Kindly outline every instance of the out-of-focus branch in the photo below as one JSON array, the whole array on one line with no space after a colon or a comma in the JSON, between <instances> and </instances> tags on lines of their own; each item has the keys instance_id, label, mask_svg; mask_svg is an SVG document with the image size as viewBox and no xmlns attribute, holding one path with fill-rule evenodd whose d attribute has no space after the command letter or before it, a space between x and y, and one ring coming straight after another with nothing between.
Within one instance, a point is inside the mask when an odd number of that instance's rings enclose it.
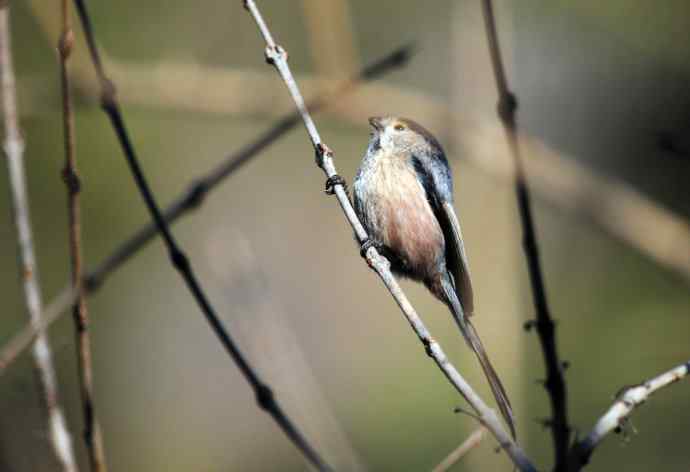
<instances>
[{"instance_id":1,"label":"out-of-focus branch","mask_svg":"<svg viewBox=\"0 0 690 472\"><path fill-rule=\"evenodd\" d=\"M175 239L158 205L142 169L125 124L117 98L115 85L107 76L97 48L92 24L86 8L85 0L75 0L76 6L94 67L101 87L101 106L109 118L135 182L147 208L166 246L171 263L181 276L213 331L254 392L258 406L269 414L286 435L314 466L321 470L331 470L320 457L290 418L285 414L270 388L250 365L222 324L192 268L190 261Z\"/></svg>"},{"instance_id":2,"label":"out-of-focus branch","mask_svg":"<svg viewBox=\"0 0 690 472\"><path fill-rule=\"evenodd\" d=\"M306 28L309 36L311 56L319 76L324 78L328 77L333 78L351 76L359 67L359 63L352 22L351 7L349 0L332 0L324 2L323 0L302 0L302 9L304 13Z\"/></svg>"},{"instance_id":3,"label":"out-of-focus branch","mask_svg":"<svg viewBox=\"0 0 690 472\"><path fill-rule=\"evenodd\" d=\"M546 367L546 378L545 385L551 402L552 418L550 426L553 436L555 455L555 471L565 471L570 440L570 429L567 416L567 391L561 362L558 355L556 342L555 327L547 301L545 284L541 266L535 226L531 206L531 198L517 135L516 117L517 99L509 89L501 55L492 4L492 0L481 0L490 53L499 97L498 106L498 113L505 129L506 136L514 165L515 186L520 216L523 228L523 243L528 266L536 314L535 326L538 334Z\"/></svg>"},{"instance_id":4,"label":"out-of-focus branch","mask_svg":"<svg viewBox=\"0 0 690 472\"><path fill-rule=\"evenodd\" d=\"M530 157L530 185L535 194L559 209L567 209L617 240L622 241L654 262L674 272L690 284L690 225L685 219L660 205L619 179L599 174L578 163L575 156L566 156L537 137L515 130L521 147ZM272 77L264 72L180 63L162 62L153 65L128 62L108 57L107 61L113 76L120 86L123 102L163 109L180 109L203 113L277 116L293 106L284 95L272 92ZM457 111L448 107L445 102L422 92L388 84L376 83L361 86L347 102L341 103L333 110L339 117L360 125L369 117L394 104L401 109L415 110L415 118L432 128L441 129ZM502 176L513 175L505 148L495 144L503 131L493 122L466 123L452 135L468 150L461 154L482 170ZM95 97L98 93L98 85L89 73L85 57L76 54L72 77L81 91ZM46 37L53 38L57 32L53 16L42 0L27 0ZM296 78L307 95L320 90L333 90L341 81L320 77L303 75ZM247 94L245 90L262 90L262 94Z\"/></svg>"},{"instance_id":5,"label":"out-of-focus branch","mask_svg":"<svg viewBox=\"0 0 690 472\"><path fill-rule=\"evenodd\" d=\"M83 437L87 447L90 469L97 472L107 471L103 441L95 407L93 377L93 359L91 347L90 326L90 319L85 296L82 289L82 271L81 220L80 197L81 182L77 169L75 144L74 119L70 80L68 72L68 62L74 46L74 37L71 24L69 0L61 0L62 32L59 38L57 48L59 56L62 104L65 162L62 175L67 190L68 222L70 259L72 271L72 285L80 292L72 308L77 348L77 359L84 427Z\"/></svg>"},{"instance_id":6,"label":"out-of-focus branch","mask_svg":"<svg viewBox=\"0 0 690 472\"><path fill-rule=\"evenodd\" d=\"M21 353L35 341L39 345L41 337L50 325L63 315L69 306L73 304L80 292L74 287L68 286L57 296L50 303L40 314L40 318L34 323L28 325L16 334L5 344L0 352L0 376L4 373L5 369L15 361Z\"/></svg>"},{"instance_id":7,"label":"out-of-focus branch","mask_svg":"<svg viewBox=\"0 0 690 472\"><path fill-rule=\"evenodd\" d=\"M198 208L205 200L206 196L222 182L277 140L285 135L302 121L298 111L292 111L287 113L272 126L249 143L227 157L213 169L190 184L188 189L177 198L162 212L166 223L172 223L189 212ZM406 64L413 52L412 46L408 45L397 49L364 67L356 77L340 82L333 92L319 97L309 102L308 107L313 112L320 111L368 82ZM107 257L85 276L83 290L88 295L94 292L106 281L107 277L120 267L158 234L155 223L149 222L122 243ZM0 374L31 342L39 331L44 329L57 319L74 300L76 292L68 285L53 301L43 317L45 321L40 327L29 325L14 337L0 353Z\"/></svg>"},{"instance_id":8,"label":"out-of-focus branch","mask_svg":"<svg viewBox=\"0 0 690 472\"><path fill-rule=\"evenodd\" d=\"M12 214L17 233L19 274L23 287L25 307L32 328L38 329L44 320L42 316L42 301L34 249L23 157L25 145L19 126L16 98L16 90L10 43L9 2L4 1L0 3L0 79L2 90L2 110L5 131L4 148L7 162L12 204ZM46 411L48 426L48 437L53 451L62 471L73 472L77 470L71 438L60 403L58 386L49 342L46 334L42 333L37 338L32 350L42 401Z\"/></svg>"},{"instance_id":9,"label":"out-of-focus branch","mask_svg":"<svg viewBox=\"0 0 690 472\"><path fill-rule=\"evenodd\" d=\"M595 173L572 157L565 156L555 149L537 138L521 134L519 138L520 146L530 155L530 184L541 199L561 210L567 211L618 241L622 242L644 255L653 262L690 284L690 223L681 216L658 204L618 178ZM492 125L486 124L465 137L463 143L471 151L464 154L474 165L497 176L509 177L510 171L503 159L503 148L495 144L500 136L500 130Z\"/></svg>"},{"instance_id":10,"label":"out-of-focus branch","mask_svg":"<svg viewBox=\"0 0 690 472\"><path fill-rule=\"evenodd\" d=\"M462 443L437 465L431 472L445 472L451 469L455 465L469 452L480 444L484 437L486 431L486 427L480 426Z\"/></svg>"},{"instance_id":11,"label":"out-of-focus branch","mask_svg":"<svg viewBox=\"0 0 690 472\"><path fill-rule=\"evenodd\" d=\"M216 279L215 283L233 307L233 311L251 313L251 317L239 316L229 321L231 327L242 337L248 359L252 360L257 370L270 377L276 390L280 391L285 407L294 414L317 449L327 455L336 471L358 472L368 470L350 439L348 434L322 387L313 368L314 357L305 352L300 342L300 335L291 324L290 315L271 286L268 275L259 256L260 251L244 233L228 220L227 224L220 224L206 232L203 245L208 267Z\"/></svg>"},{"instance_id":12,"label":"out-of-focus branch","mask_svg":"<svg viewBox=\"0 0 690 472\"><path fill-rule=\"evenodd\" d=\"M377 273L388 289L424 346L428 355L432 357L447 378L468 402L476 413L480 422L490 430L511 459L520 470L527 471L536 470L520 447L515 443L503 427L494 411L488 407L452 365L439 345L433 338L403 292L390 270L390 263L371 245L366 250L365 256L368 263ZM369 239L350 202L342 179L337 174L334 163L334 154L322 141L288 65L286 51L275 42L266 24L253 0L244 0L245 6L251 13L266 44L265 55L268 62L274 66L286 85L300 113L316 154L317 165L323 170L327 177L327 192L335 195L360 244L364 244Z\"/></svg>"},{"instance_id":13,"label":"out-of-focus branch","mask_svg":"<svg viewBox=\"0 0 690 472\"><path fill-rule=\"evenodd\" d=\"M622 427L634 410L648 399L657 391L679 381L690 374L690 360L658 376L639 384L625 388L617 395L617 400L597 422L593 429L585 438L574 445L569 454L570 470L579 470L587 464L594 450L598 445L609 433Z\"/></svg>"},{"instance_id":14,"label":"out-of-focus branch","mask_svg":"<svg viewBox=\"0 0 690 472\"><path fill-rule=\"evenodd\" d=\"M568 210L611 237L626 244L646 257L690 283L690 224L680 216L658 204L620 179L595 173L572 156L567 156L535 136L518 131L519 146L530 156L530 186L536 196L559 209ZM272 81L267 74L251 70L240 70L181 63L162 63L151 65L111 60L113 75L122 87L122 102L161 109L186 110L199 113L278 116L290 107L284 97L269 93L262 95L251 94L255 101L242 91L271 87ZM354 124L365 123L367 117L394 104L398 107L415 111L415 118L441 130L453 112L445 103L421 92L382 83L360 85L352 97L333 108L329 102L327 109L338 117ZM467 149L461 156L483 171L502 178L513 175L504 148L496 144L502 130L490 122L465 122L453 137ZM342 82L305 75L296 77L306 91L337 88ZM80 91L97 97L91 79L77 73L73 77Z\"/></svg>"}]
</instances>

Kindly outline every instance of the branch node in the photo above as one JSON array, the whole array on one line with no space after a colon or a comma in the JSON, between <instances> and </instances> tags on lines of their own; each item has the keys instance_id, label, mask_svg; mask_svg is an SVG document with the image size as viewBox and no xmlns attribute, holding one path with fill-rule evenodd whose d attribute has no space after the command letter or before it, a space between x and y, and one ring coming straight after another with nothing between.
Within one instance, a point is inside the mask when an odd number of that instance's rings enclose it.
<instances>
[{"instance_id":1,"label":"branch node","mask_svg":"<svg viewBox=\"0 0 690 472\"><path fill-rule=\"evenodd\" d=\"M63 32L58 42L58 51L63 62L67 60L71 53L73 49L74 41L74 34L72 28Z\"/></svg>"},{"instance_id":2,"label":"branch node","mask_svg":"<svg viewBox=\"0 0 690 472\"><path fill-rule=\"evenodd\" d=\"M115 85L109 78L104 76L100 78L101 84L101 107L107 111L112 110L116 105L117 96L116 98L117 91Z\"/></svg>"},{"instance_id":3,"label":"branch node","mask_svg":"<svg viewBox=\"0 0 690 472\"><path fill-rule=\"evenodd\" d=\"M206 196L209 189L208 183L204 179L200 179L194 182L193 182L190 188L188 198L186 201L188 208L196 208L202 204Z\"/></svg>"},{"instance_id":4,"label":"branch node","mask_svg":"<svg viewBox=\"0 0 690 472\"><path fill-rule=\"evenodd\" d=\"M70 195L77 195L81 190L81 181L77 173L75 168L71 166L66 166L62 171L62 178L66 185Z\"/></svg>"},{"instance_id":5,"label":"branch node","mask_svg":"<svg viewBox=\"0 0 690 472\"><path fill-rule=\"evenodd\" d=\"M256 398L257 402L262 409L269 411L273 409L275 403L273 391L265 384L259 384L256 389Z\"/></svg>"},{"instance_id":6,"label":"branch node","mask_svg":"<svg viewBox=\"0 0 690 472\"><path fill-rule=\"evenodd\" d=\"M82 286L85 293L91 293L97 291L100 286L103 280L91 274L85 277L82 282Z\"/></svg>"},{"instance_id":7,"label":"branch node","mask_svg":"<svg viewBox=\"0 0 690 472\"><path fill-rule=\"evenodd\" d=\"M190 266L189 261L187 257L183 252L176 248L171 248L169 252L171 261L177 270L181 272L187 272L190 270Z\"/></svg>"},{"instance_id":8,"label":"branch node","mask_svg":"<svg viewBox=\"0 0 690 472\"><path fill-rule=\"evenodd\" d=\"M434 341L430 338L422 338L422 342L424 346L426 354L430 357L434 358L432 348L431 346Z\"/></svg>"},{"instance_id":9,"label":"branch node","mask_svg":"<svg viewBox=\"0 0 690 472\"><path fill-rule=\"evenodd\" d=\"M532 329L536 327L537 323L538 322L534 319L532 319L525 321L523 324L523 328L526 332L530 332Z\"/></svg>"},{"instance_id":10,"label":"branch node","mask_svg":"<svg viewBox=\"0 0 690 472\"><path fill-rule=\"evenodd\" d=\"M333 151L324 143L318 143L315 147L316 154L315 158L317 165L321 168L323 168L323 163L326 158L331 159L333 158Z\"/></svg>"},{"instance_id":11,"label":"branch node","mask_svg":"<svg viewBox=\"0 0 690 472\"><path fill-rule=\"evenodd\" d=\"M503 122L508 124L512 127L515 121L515 113L518 106L517 97L509 90L502 94L501 95L497 107L498 114L500 118Z\"/></svg>"}]
</instances>

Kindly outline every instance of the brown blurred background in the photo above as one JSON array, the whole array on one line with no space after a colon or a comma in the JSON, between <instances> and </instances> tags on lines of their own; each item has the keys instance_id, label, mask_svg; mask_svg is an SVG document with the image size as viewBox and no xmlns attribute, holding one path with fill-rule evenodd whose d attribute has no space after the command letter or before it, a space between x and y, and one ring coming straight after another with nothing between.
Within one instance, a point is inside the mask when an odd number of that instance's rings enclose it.
<instances>
[{"instance_id":1,"label":"brown blurred background","mask_svg":"<svg viewBox=\"0 0 690 472\"><path fill-rule=\"evenodd\" d=\"M534 200L548 293L557 322L560 354L572 364L567 373L571 422L584 434L607 408L619 387L640 381L688 359L690 330L690 4L684 0L554 1L496 2L498 25L511 82L520 100L519 120ZM387 292L361 259L335 200L322 195L323 179L303 129L298 128L224 183L198 211L173 227L224 321L290 413L338 470L429 470L476 427L472 419L451 411L464 403L425 354ZM419 49L409 66L365 86L315 118L325 141L334 149L339 172L350 181L368 142L367 116L386 113L413 117L439 136L453 163L457 199L476 286L478 328L514 402L520 437L529 455L544 469L552 462L551 436L538 421L551 413L540 380L545 373L536 337L521 327L533 314L504 136L495 115L496 96L478 1L404 1L291 0L259 3L307 96L315 96L340 78L407 41L416 40ZM304 470L306 464L269 418L255 406L253 395L216 340L157 240L124 267L90 300L97 404L111 471ZM105 2L89 1L98 37L119 90L129 128L160 203L170 202L189 182L261 132L293 105L277 74L263 62L263 42L239 0L197 3L169 0ZM59 79L55 50L60 18L56 2L29 0L11 4L14 54L38 263L46 302L69 280L65 189L60 177L62 161ZM104 114L98 109L96 85L80 36L71 70L75 82L78 159L83 181L83 236L87 266L99 261L148 218ZM609 437L593 456L590 471L690 470L690 386L685 382L663 391L633 415L634 434ZM54 471L30 359L26 354L0 378L0 471ZM15 240L5 177L0 178L0 279L3 299L0 338L3 343L26 322L15 265ZM409 296L452 360L488 400L491 394L444 307L416 285L404 283ZM65 316L50 332L64 402L78 455L85 468L71 321ZM511 470L489 437L457 466L458 470Z\"/></svg>"}]
</instances>

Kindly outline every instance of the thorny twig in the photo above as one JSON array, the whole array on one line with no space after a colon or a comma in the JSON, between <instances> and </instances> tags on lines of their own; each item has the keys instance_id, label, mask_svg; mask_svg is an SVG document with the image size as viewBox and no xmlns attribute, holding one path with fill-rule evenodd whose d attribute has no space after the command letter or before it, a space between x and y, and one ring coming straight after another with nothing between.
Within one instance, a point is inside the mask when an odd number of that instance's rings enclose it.
<instances>
[{"instance_id":1,"label":"thorny twig","mask_svg":"<svg viewBox=\"0 0 690 472\"><path fill-rule=\"evenodd\" d=\"M373 246L369 246L365 254L367 262L378 274L395 300L422 343L428 355L432 357L451 383L471 405L480 420L492 433L517 467L524 471L532 471L536 470L522 450L504 429L495 412L487 406L464 379L450 362L439 345L433 338L403 292L390 270L390 264ZM315 125L305 105L301 94L287 63L287 52L280 46L276 44L266 24L253 0L244 0L245 6L251 13L266 44L265 53L267 61L274 66L285 83L301 115L315 151L317 164L324 172L328 178L329 192L334 194L361 244L367 242L367 233L356 215L347 195L342 179L338 176L333 162L334 154L322 141Z\"/></svg>"}]
</instances>

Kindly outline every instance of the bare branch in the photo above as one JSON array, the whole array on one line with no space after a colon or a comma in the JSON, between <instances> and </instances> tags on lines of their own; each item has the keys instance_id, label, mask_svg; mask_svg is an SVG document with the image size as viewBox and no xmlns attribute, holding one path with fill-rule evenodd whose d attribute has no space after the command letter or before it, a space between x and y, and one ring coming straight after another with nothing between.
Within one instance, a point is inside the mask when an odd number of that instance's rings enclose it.
<instances>
[{"instance_id":1,"label":"bare branch","mask_svg":"<svg viewBox=\"0 0 690 472\"><path fill-rule=\"evenodd\" d=\"M579 470L587 464L594 450L606 435L622 427L634 410L648 399L657 391L673 384L688 376L690 372L690 360L658 376L639 384L625 388L617 396L617 400L598 421L590 433L572 448L569 459L570 463L570 470Z\"/></svg>"},{"instance_id":2,"label":"bare branch","mask_svg":"<svg viewBox=\"0 0 690 472\"><path fill-rule=\"evenodd\" d=\"M40 314L40 318L34 323L29 324L18 333L13 336L4 346L0 353L0 375L4 372L6 368L16 360L19 355L35 341L39 344L42 335L51 324L64 314L67 308L73 304L77 298L79 292L75 287L69 286L64 289Z\"/></svg>"},{"instance_id":3,"label":"bare branch","mask_svg":"<svg viewBox=\"0 0 690 472\"><path fill-rule=\"evenodd\" d=\"M555 453L555 471L565 470L570 439L570 430L567 417L567 391L557 350L555 335L555 326L548 306L543 275L540 263L535 225L532 214L529 189L518 142L516 119L517 99L509 89L501 55L491 0L482 0L482 4L488 43L499 97L498 114L503 124L514 163L515 173L515 185L521 221L523 228L523 242L526 255L537 318L535 324L541 345L547 372L545 386L549 394L553 418L551 424Z\"/></svg>"},{"instance_id":4,"label":"bare branch","mask_svg":"<svg viewBox=\"0 0 690 472\"><path fill-rule=\"evenodd\" d=\"M172 223L194 209L199 208L211 191L251 160L260 155L263 150L285 135L302 121L300 114L295 111L285 115L272 126L248 144L228 156L216 167L190 184L188 188L163 211L163 217L167 223ZM158 234L155 223L148 222L121 244L92 270L85 275L83 282L83 289L86 295L92 294L106 281L108 276L120 267L132 257ZM317 98L309 103L308 108L314 112L322 110L358 87L365 81L369 81L406 64L413 51L412 46L408 45L399 48L363 68L357 76L345 81L341 81L332 93ZM12 339L0 353L0 375L35 338L40 330L44 330L64 312L74 301L76 292L71 285L64 288L42 316L45 321L39 326L28 325Z\"/></svg>"},{"instance_id":5,"label":"bare branch","mask_svg":"<svg viewBox=\"0 0 690 472\"><path fill-rule=\"evenodd\" d=\"M107 115L116 134L135 182L153 220L167 247L171 263L180 274L208 322L211 328L254 391L258 406L270 414L286 435L315 467L321 470L331 470L320 457L292 421L283 411L270 388L258 375L250 365L220 321L193 270L189 260L176 241L158 205L141 167L125 125L117 98L115 85L106 75L96 44L92 26L84 0L74 0L86 38L89 50L101 87L101 105Z\"/></svg>"},{"instance_id":6,"label":"bare branch","mask_svg":"<svg viewBox=\"0 0 690 472\"><path fill-rule=\"evenodd\" d=\"M464 441L435 467L431 472L445 472L451 469L455 465L469 452L480 444L483 439L486 432L486 427L480 426Z\"/></svg>"},{"instance_id":7,"label":"bare branch","mask_svg":"<svg viewBox=\"0 0 690 472\"><path fill-rule=\"evenodd\" d=\"M504 429L494 410L490 409L469 385L450 362L438 343L433 339L390 271L390 263L371 245L366 251L365 256L368 263L377 273L388 289L424 346L428 355L432 357L447 378L468 402L477 414L478 418L492 433L517 467L524 471L532 471L536 470L522 450ZM333 162L334 154L322 141L315 125L305 105L301 94L287 63L287 52L280 46L276 44L266 24L253 0L245 0L244 5L251 13L266 44L265 52L267 61L274 66L285 83L301 115L315 151L317 164L328 177L327 191L334 194L360 243L367 241L367 234L355 213L347 195L342 179L338 176Z\"/></svg>"},{"instance_id":8,"label":"bare branch","mask_svg":"<svg viewBox=\"0 0 690 472\"><path fill-rule=\"evenodd\" d=\"M66 185L68 206L68 221L70 260L72 269L72 283L79 294L72 308L77 348L78 369L84 425L83 437L86 444L91 471L106 472L107 467L101 430L96 414L93 378L93 358L91 350L91 339L89 330L90 320L85 295L82 289L82 273L81 220L80 197L81 181L77 170L75 145L74 118L70 80L68 72L68 64L74 45L74 35L72 30L69 5L68 0L61 0L62 30L58 43L62 100L62 112L63 118L65 163L62 172L62 177Z\"/></svg>"},{"instance_id":9,"label":"bare branch","mask_svg":"<svg viewBox=\"0 0 690 472\"><path fill-rule=\"evenodd\" d=\"M11 55L9 21L9 2L1 2L0 7L0 77L2 88L2 100L5 132L4 149L7 159L10 187L11 191L13 219L17 230L19 275L23 285L25 306L32 328L38 329L42 322L42 301L34 250L28 196L26 186L23 155L25 146L19 127L17 108L15 79ZM38 336L32 351L43 403L46 411L49 431L48 438L62 471L73 472L77 470L72 443L60 403L58 386L48 336L44 333Z\"/></svg>"}]
</instances>

